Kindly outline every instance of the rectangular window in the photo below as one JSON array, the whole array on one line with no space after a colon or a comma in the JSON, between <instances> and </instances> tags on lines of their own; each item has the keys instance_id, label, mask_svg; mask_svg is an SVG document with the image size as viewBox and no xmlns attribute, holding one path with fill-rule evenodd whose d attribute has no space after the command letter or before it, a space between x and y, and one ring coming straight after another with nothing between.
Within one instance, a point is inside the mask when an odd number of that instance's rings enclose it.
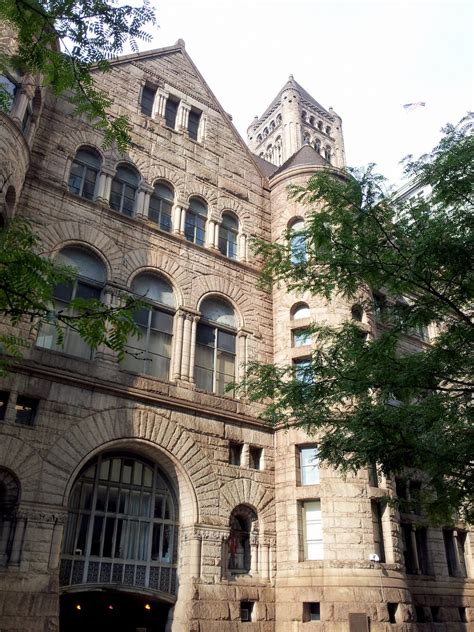
<instances>
[{"instance_id":1,"label":"rectangular window","mask_svg":"<svg viewBox=\"0 0 474 632\"><path fill-rule=\"evenodd\" d=\"M240 604L240 614L241 622L251 622L252 620L252 616L254 604L253 602L246 601L242 601Z\"/></svg>"},{"instance_id":2,"label":"rectangular window","mask_svg":"<svg viewBox=\"0 0 474 632\"><path fill-rule=\"evenodd\" d=\"M319 484L320 480L319 471L319 462L317 456L317 446L307 446L299 448L300 464L300 477L301 485L310 485Z\"/></svg>"},{"instance_id":3,"label":"rectangular window","mask_svg":"<svg viewBox=\"0 0 474 632\"><path fill-rule=\"evenodd\" d=\"M293 365L295 372L295 379L299 382L303 384L311 384L313 379L311 373L310 369L311 365L311 360L308 358L304 358L300 359L293 359Z\"/></svg>"},{"instance_id":4,"label":"rectangular window","mask_svg":"<svg viewBox=\"0 0 474 632\"><path fill-rule=\"evenodd\" d=\"M426 622L426 618L424 606L416 605L415 608L416 618L417 622L421 623L425 623Z\"/></svg>"},{"instance_id":5,"label":"rectangular window","mask_svg":"<svg viewBox=\"0 0 474 632\"><path fill-rule=\"evenodd\" d=\"M369 466L368 471L369 485L373 487L378 487L379 485L377 467L374 463L373 465Z\"/></svg>"},{"instance_id":6,"label":"rectangular window","mask_svg":"<svg viewBox=\"0 0 474 632\"><path fill-rule=\"evenodd\" d=\"M465 553L464 549L466 533L459 531L456 532L451 529L443 529L443 535L446 558L448 567L448 571L450 576L466 577Z\"/></svg>"},{"instance_id":7,"label":"rectangular window","mask_svg":"<svg viewBox=\"0 0 474 632\"><path fill-rule=\"evenodd\" d=\"M0 421L3 421L5 418L6 411L8 403L9 397L9 392L4 391L0 391Z\"/></svg>"},{"instance_id":8,"label":"rectangular window","mask_svg":"<svg viewBox=\"0 0 474 632\"><path fill-rule=\"evenodd\" d=\"M398 607L398 603L387 603L387 607L389 618L389 622L392 623L396 623L396 615Z\"/></svg>"},{"instance_id":9,"label":"rectangular window","mask_svg":"<svg viewBox=\"0 0 474 632\"><path fill-rule=\"evenodd\" d=\"M467 618L466 607L459 607L458 609L459 613L459 617L462 623L467 623Z\"/></svg>"},{"instance_id":10,"label":"rectangular window","mask_svg":"<svg viewBox=\"0 0 474 632\"><path fill-rule=\"evenodd\" d=\"M374 315L376 322L383 322L386 320L387 304L385 295L381 293L375 292L374 291L373 295Z\"/></svg>"},{"instance_id":11,"label":"rectangular window","mask_svg":"<svg viewBox=\"0 0 474 632\"><path fill-rule=\"evenodd\" d=\"M436 623L441 621L440 620L439 611L439 607L437 606L431 606L430 608L432 621Z\"/></svg>"},{"instance_id":12,"label":"rectangular window","mask_svg":"<svg viewBox=\"0 0 474 632\"><path fill-rule=\"evenodd\" d=\"M383 539L382 510L380 502L373 500L371 502L371 509L373 530L374 544L374 553L378 555L380 562L385 562L384 545Z\"/></svg>"},{"instance_id":13,"label":"rectangular window","mask_svg":"<svg viewBox=\"0 0 474 632\"><path fill-rule=\"evenodd\" d=\"M303 512L303 529L304 551L304 556L305 560L323 560L323 538L322 529L321 506L320 500L305 501L302 508Z\"/></svg>"},{"instance_id":14,"label":"rectangular window","mask_svg":"<svg viewBox=\"0 0 474 632\"><path fill-rule=\"evenodd\" d=\"M144 114L148 116L152 116L153 110L154 101L156 93L156 89L150 86L146 85L142 88L141 100L140 105L142 114Z\"/></svg>"},{"instance_id":15,"label":"rectangular window","mask_svg":"<svg viewBox=\"0 0 474 632\"><path fill-rule=\"evenodd\" d=\"M19 395L17 398L15 409L16 411L15 423L28 426L33 426L34 424L38 404L38 400L31 398Z\"/></svg>"},{"instance_id":16,"label":"rectangular window","mask_svg":"<svg viewBox=\"0 0 474 632\"><path fill-rule=\"evenodd\" d=\"M403 548L403 552L405 568L407 574L412 574L416 573L416 566L412 535L412 524L403 524L402 522L401 527Z\"/></svg>"},{"instance_id":17,"label":"rectangular window","mask_svg":"<svg viewBox=\"0 0 474 632\"><path fill-rule=\"evenodd\" d=\"M311 339L311 334L308 330L302 329L292 330L292 346L295 348L311 345L312 340Z\"/></svg>"},{"instance_id":18,"label":"rectangular window","mask_svg":"<svg viewBox=\"0 0 474 632\"><path fill-rule=\"evenodd\" d=\"M192 108L189 113L188 122L188 133L190 138L194 140L198 140L198 135L199 127L201 116L201 112Z\"/></svg>"},{"instance_id":19,"label":"rectangular window","mask_svg":"<svg viewBox=\"0 0 474 632\"><path fill-rule=\"evenodd\" d=\"M321 620L320 611L320 602L307 602L303 604L303 622L319 621Z\"/></svg>"},{"instance_id":20,"label":"rectangular window","mask_svg":"<svg viewBox=\"0 0 474 632\"><path fill-rule=\"evenodd\" d=\"M175 98L170 96L167 100L165 110L165 122L166 126L172 129L176 129L176 120L179 103L179 100Z\"/></svg>"},{"instance_id":21,"label":"rectangular window","mask_svg":"<svg viewBox=\"0 0 474 632\"><path fill-rule=\"evenodd\" d=\"M260 448L253 446L249 446L249 467L258 470L262 469L262 460L263 452L262 448Z\"/></svg>"},{"instance_id":22,"label":"rectangular window","mask_svg":"<svg viewBox=\"0 0 474 632\"><path fill-rule=\"evenodd\" d=\"M231 442L229 446L229 463L232 465L239 466L242 464L242 460L243 444Z\"/></svg>"}]
</instances>

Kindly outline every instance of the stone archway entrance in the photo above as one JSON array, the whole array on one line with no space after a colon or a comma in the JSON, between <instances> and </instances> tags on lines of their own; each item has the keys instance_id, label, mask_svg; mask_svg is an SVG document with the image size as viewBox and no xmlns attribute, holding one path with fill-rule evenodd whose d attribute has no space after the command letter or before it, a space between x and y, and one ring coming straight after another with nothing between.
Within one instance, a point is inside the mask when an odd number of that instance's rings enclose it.
<instances>
[{"instance_id":1,"label":"stone archway entrance","mask_svg":"<svg viewBox=\"0 0 474 632\"><path fill-rule=\"evenodd\" d=\"M92 590L84 592L72 592L64 593L60 598L60 632L165 632L166 623L171 605L162 601L155 600L145 595L139 595L113 590Z\"/></svg>"}]
</instances>

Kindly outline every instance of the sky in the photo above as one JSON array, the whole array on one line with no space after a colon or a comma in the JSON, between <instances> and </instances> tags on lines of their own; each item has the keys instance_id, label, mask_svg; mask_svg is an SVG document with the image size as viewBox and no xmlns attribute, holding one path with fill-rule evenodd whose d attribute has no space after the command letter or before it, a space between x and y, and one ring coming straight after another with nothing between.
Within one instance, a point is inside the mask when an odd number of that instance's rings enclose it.
<instances>
[{"instance_id":1,"label":"sky","mask_svg":"<svg viewBox=\"0 0 474 632\"><path fill-rule=\"evenodd\" d=\"M399 162L407 154L419 155L431 150L440 137L440 129L448 122L455 123L468 111L474 111L474 3L463 0L430 1L426 0L364 0L202 0L192 3L188 0L154 0L159 27L153 31L153 43L139 46L141 50L172 45L180 38L185 41L186 49L225 110L232 115L234 124L245 140L247 129L255 115L261 115L291 74L318 101L327 109L331 106L342 117L347 164L356 168L375 161L379 171L395 184L403 174ZM403 104L423 101L427 104L410 112L404 111Z\"/></svg>"}]
</instances>

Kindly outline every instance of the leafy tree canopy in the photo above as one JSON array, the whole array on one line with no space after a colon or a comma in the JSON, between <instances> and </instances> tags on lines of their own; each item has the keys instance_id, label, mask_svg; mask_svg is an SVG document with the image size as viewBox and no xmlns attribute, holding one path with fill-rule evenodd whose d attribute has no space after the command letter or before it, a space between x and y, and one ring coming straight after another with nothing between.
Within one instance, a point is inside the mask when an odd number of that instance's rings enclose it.
<instances>
[{"instance_id":1,"label":"leafy tree canopy","mask_svg":"<svg viewBox=\"0 0 474 632\"><path fill-rule=\"evenodd\" d=\"M16 33L18 43L17 52L12 55L4 54L0 56L0 73L5 73L14 68L22 74L41 75L44 84L50 87L57 95L67 93L78 114L85 114L96 127L104 132L104 145L109 145L115 141L120 149L124 150L130 142L129 127L126 117L112 116L109 111L111 101L109 96L96 87L91 71L95 67L106 72L110 66L108 60L121 53L127 43L136 51L138 40L150 41L151 37L145 30L145 26L155 24L154 12L148 0L137 6L123 4L114 0L0 0L0 19L10 24ZM0 83L0 107L7 108L9 96Z\"/></svg>"},{"instance_id":2,"label":"leafy tree canopy","mask_svg":"<svg viewBox=\"0 0 474 632\"><path fill-rule=\"evenodd\" d=\"M2 318L2 332L0 336L0 374L11 368L12 362L21 359L31 339L35 340L39 329L45 322L56 329L58 342L62 345L66 326L74 329L93 350L102 345L118 353L119 360L124 356L126 343L129 335L139 333L132 315L142 305L141 301L126 293L119 297L120 307L105 304L97 299L76 298L69 303L67 309L54 309L54 290L60 284L72 286L76 281L77 271L73 268L56 264L53 260L42 256L39 251L39 242L28 223L23 220L13 220L8 227L0 231L0 314Z\"/></svg>"},{"instance_id":3,"label":"leafy tree canopy","mask_svg":"<svg viewBox=\"0 0 474 632\"><path fill-rule=\"evenodd\" d=\"M375 464L387 476L420 476L424 482L423 509L437 522L453 520L455 515L473 522L474 432L472 423L474 282L472 269L473 229L474 140L471 116L458 125L445 127L442 139L432 152L416 160L410 157L405 162L406 175L432 190L430 199L405 200L385 191L383 178L375 173L372 165L364 171L351 170L346 174L329 169L312 177L306 187L292 187L291 196L309 206L304 232L296 239L287 233L283 244L258 242L255 250L264 257L263 285L282 284L295 293L306 291L329 300L341 296L364 311L369 322L379 321L376 336L366 335L363 324L350 319L339 327L316 323L311 329L313 349L310 365L302 367L251 364L244 386L252 399L266 402L265 418L274 425L298 424L317 436L320 457L345 473ZM429 327L431 335L430 344L423 343L418 337Z\"/></svg>"}]
</instances>

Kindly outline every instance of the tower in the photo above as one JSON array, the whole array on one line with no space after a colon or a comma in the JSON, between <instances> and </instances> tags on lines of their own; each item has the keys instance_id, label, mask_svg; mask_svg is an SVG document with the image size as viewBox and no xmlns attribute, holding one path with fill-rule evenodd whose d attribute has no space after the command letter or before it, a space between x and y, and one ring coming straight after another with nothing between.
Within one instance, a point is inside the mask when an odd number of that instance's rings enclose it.
<instances>
[{"instance_id":1,"label":"tower","mask_svg":"<svg viewBox=\"0 0 474 632\"><path fill-rule=\"evenodd\" d=\"M342 120L330 107L328 111L320 104L291 76L261 117L255 117L247 132L249 148L261 158L277 166L281 166L305 144L311 145L327 162L341 169L345 164L344 146L342 132Z\"/></svg>"}]
</instances>

